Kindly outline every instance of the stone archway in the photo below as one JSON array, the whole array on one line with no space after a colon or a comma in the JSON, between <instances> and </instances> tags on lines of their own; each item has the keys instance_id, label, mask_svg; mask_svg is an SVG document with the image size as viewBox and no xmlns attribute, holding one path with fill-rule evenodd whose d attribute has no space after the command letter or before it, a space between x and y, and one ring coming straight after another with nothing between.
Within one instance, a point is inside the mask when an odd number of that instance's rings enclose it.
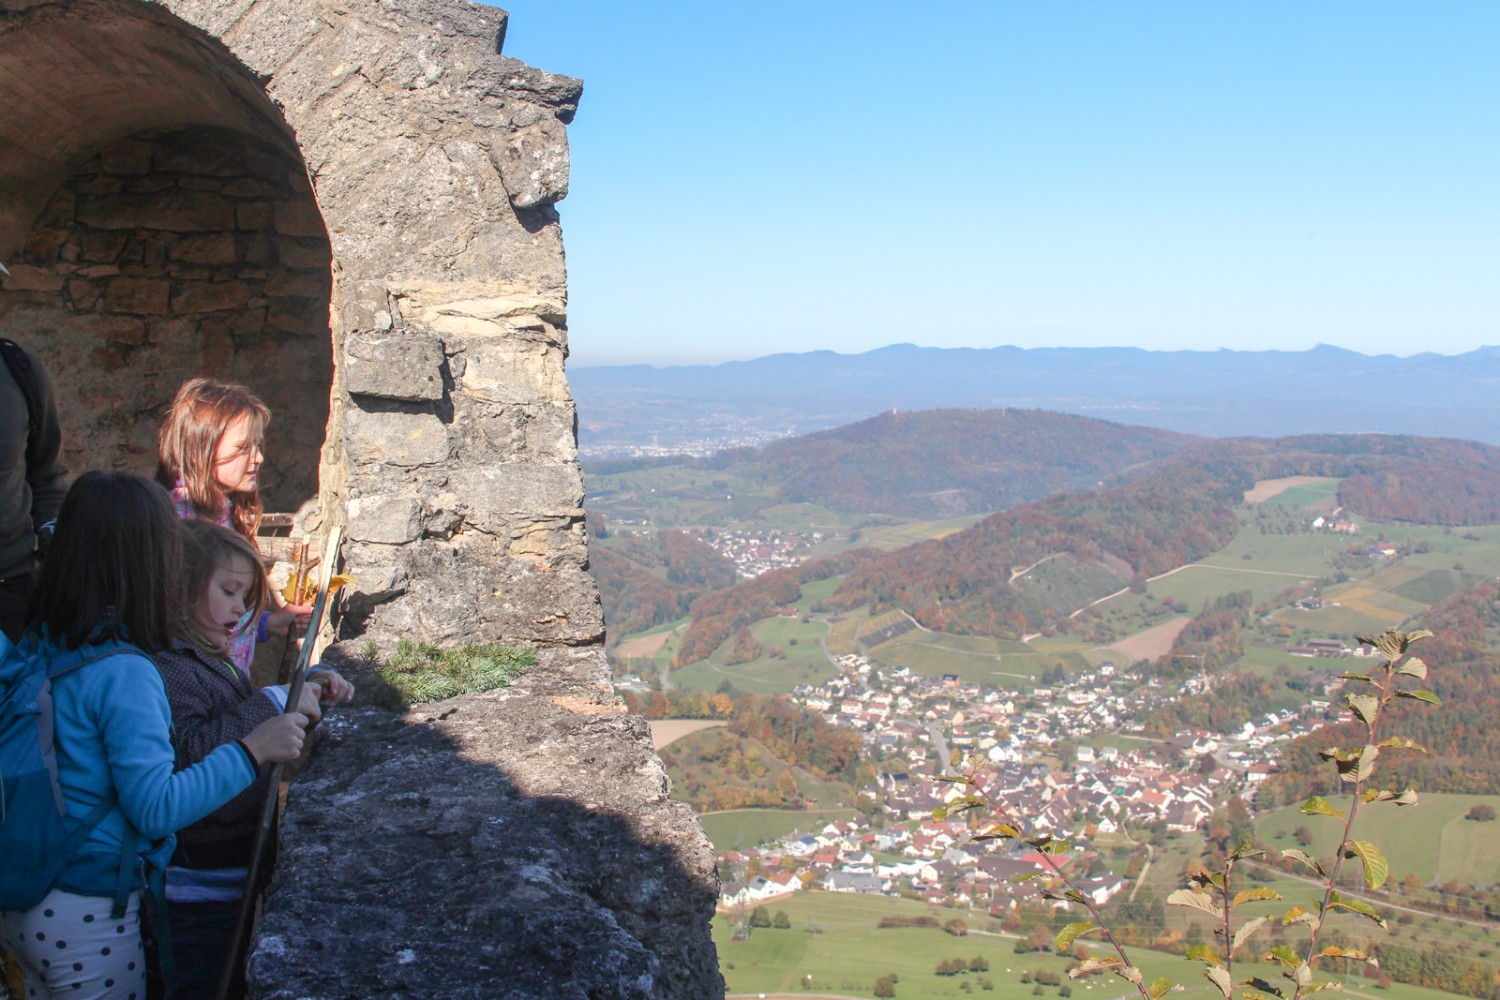
<instances>
[{"instance_id":1,"label":"stone archway","mask_svg":"<svg viewBox=\"0 0 1500 1000\"><path fill-rule=\"evenodd\" d=\"M319 455L329 414L331 249L302 158L285 122L252 75L202 32L152 4L84 2L11 10L0 24L0 253L13 272L0 297L0 330L37 352L54 376L64 428L65 460L70 467L153 471L156 421L181 380L199 373L246 383L273 408L264 485L268 509L293 509L317 494Z\"/></svg>"}]
</instances>

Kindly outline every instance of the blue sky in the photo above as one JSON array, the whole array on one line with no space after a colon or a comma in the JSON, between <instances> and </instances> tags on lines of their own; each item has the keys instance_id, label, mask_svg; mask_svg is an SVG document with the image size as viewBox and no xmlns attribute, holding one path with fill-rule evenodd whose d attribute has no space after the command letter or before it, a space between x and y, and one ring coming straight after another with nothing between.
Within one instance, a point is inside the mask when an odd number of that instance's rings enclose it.
<instances>
[{"instance_id":1,"label":"blue sky","mask_svg":"<svg viewBox=\"0 0 1500 1000\"><path fill-rule=\"evenodd\" d=\"M899 341L931 346L1134 346L1152 349L1306 349L1323 342L1371 354L1458 353L1500 341L1500 3L1466 0L1437 3L1117 2L764 2L755 5L643 0L513 0L505 54L586 81L579 113L571 128L572 192L560 206L569 261L571 365L713 362L819 349L856 353Z\"/></svg>"}]
</instances>

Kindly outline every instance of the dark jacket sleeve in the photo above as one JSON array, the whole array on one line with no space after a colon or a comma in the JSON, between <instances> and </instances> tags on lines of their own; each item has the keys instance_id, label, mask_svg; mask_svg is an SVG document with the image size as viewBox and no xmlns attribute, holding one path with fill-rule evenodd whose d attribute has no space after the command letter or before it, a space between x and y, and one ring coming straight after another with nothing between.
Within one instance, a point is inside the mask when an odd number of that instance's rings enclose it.
<instances>
[{"instance_id":1,"label":"dark jacket sleeve","mask_svg":"<svg viewBox=\"0 0 1500 1000\"><path fill-rule=\"evenodd\" d=\"M67 471L60 460L62 438L53 384L47 372L35 357L31 356L32 366L42 425L38 428L34 461L28 463L27 481L32 493L32 522L43 545L50 540L52 529L67 487Z\"/></svg>"}]
</instances>

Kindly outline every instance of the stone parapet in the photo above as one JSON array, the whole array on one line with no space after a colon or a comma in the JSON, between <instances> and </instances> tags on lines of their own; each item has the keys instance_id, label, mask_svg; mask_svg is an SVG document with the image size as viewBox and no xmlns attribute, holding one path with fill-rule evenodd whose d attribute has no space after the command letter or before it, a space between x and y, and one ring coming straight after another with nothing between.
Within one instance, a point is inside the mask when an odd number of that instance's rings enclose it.
<instances>
[{"instance_id":1,"label":"stone parapet","mask_svg":"<svg viewBox=\"0 0 1500 1000\"><path fill-rule=\"evenodd\" d=\"M669 782L641 719L626 714L612 692L602 652L596 648L549 651L509 689L451 699L398 714L371 707L332 713L313 761L292 787L274 882L250 966L253 996L310 999L401 995L525 999L608 996L612 1000L706 1000L723 994L708 925L719 889L712 850L686 805L668 799Z\"/></svg>"}]
</instances>

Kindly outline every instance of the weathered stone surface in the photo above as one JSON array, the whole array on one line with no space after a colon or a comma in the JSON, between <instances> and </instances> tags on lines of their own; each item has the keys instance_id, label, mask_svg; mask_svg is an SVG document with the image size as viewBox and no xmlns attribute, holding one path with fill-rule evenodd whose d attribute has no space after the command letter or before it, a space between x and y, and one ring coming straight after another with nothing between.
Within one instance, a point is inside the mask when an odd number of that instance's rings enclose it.
<instances>
[{"instance_id":1,"label":"weathered stone surface","mask_svg":"<svg viewBox=\"0 0 1500 1000\"><path fill-rule=\"evenodd\" d=\"M456 469L449 477L450 488L459 499L460 509L470 521L482 530L491 531L503 530L511 517L517 514L558 511L570 512L581 509L584 494L582 476L576 464L542 465L531 461Z\"/></svg>"},{"instance_id":2,"label":"weathered stone surface","mask_svg":"<svg viewBox=\"0 0 1500 1000\"><path fill-rule=\"evenodd\" d=\"M370 412L354 407L347 412L345 426L345 448L349 461L357 465L390 465L405 467L433 465L446 461L450 454L450 443L447 429L436 415L430 413Z\"/></svg>"},{"instance_id":3,"label":"weathered stone surface","mask_svg":"<svg viewBox=\"0 0 1500 1000\"><path fill-rule=\"evenodd\" d=\"M187 285L170 299L172 312L179 315L243 308L250 300L250 290L244 282L201 283Z\"/></svg>"},{"instance_id":4,"label":"weathered stone surface","mask_svg":"<svg viewBox=\"0 0 1500 1000\"><path fill-rule=\"evenodd\" d=\"M453 998L703 1000L723 995L707 924L718 888L711 850L686 806L668 799L668 781L640 718L625 715L611 692L601 652L542 650L538 664L506 689L419 707L401 716L376 709L333 712L311 763L292 788L276 877L249 968L254 996L315 999L402 994ZM337 802L337 815L308 805Z\"/></svg>"},{"instance_id":5,"label":"weathered stone surface","mask_svg":"<svg viewBox=\"0 0 1500 1000\"><path fill-rule=\"evenodd\" d=\"M421 505L412 497L382 496L364 496L351 499L347 504L348 526L347 533L350 540L386 544L403 544L418 538L421 530Z\"/></svg>"},{"instance_id":6,"label":"weathered stone surface","mask_svg":"<svg viewBox=\"0 0 1500 1000\"><path fill-rule=\"evenodd\" d=\"M442 343L433 337L408 332L388 335L360 333L351 335L345 340L344 384L351 394L410 401L435 401L443 398L445 392L440 370L445 360Z\"/></svg>"},{"instance_id":7,"label":"weathered stone surface","mask_svg":"<svg viewBox=\"0 0 1500 1000\"><path fill-rule=\"evenodd\" d=\"M169 191L155 194L124 194L102 197L86 197L79 200L78 219L82 224L98 229L111 230L146 228L174 232L211 232L233 228L234 204L213 192Z\"/></svg>"},{"instance_id":8,"label":"weathered stone surface","mask_svg":"<svg viewBox=\"0 0 1500 1000\"><path fill-rule=\"evenodd\" d=\"M104 294L105 308L111 312L164 315L169 312L170 292L170 282L156 279L120 277L108 282Z\"/></svg>"},{"instance_id":9,"label":"weathered stone surface","mask_svg":"<svg viewBox=\"0 0 1500 1000\"><path fill-rule=\"evenodd\" d=\"M565 198L568 192L569 158L566 129L556 118L547 118L532 126L517 130L503 148L494 149L493 155L513 205L521 210L552 204Z\"/></svg>"},{"instance_id":10,"label":"weathered stone surface","mask_svg":"<svg viewBox=\"0 0 1500 1000\"><path fill-rule=\"evenodd\" d=\"M560 398L565 392L561 349L555 346L515 341L492 341L487 339L473 342L464 350L466 367L460 390L464 395L488 402L514 403L523 404Z\"/></svg>"}]
</instances>

